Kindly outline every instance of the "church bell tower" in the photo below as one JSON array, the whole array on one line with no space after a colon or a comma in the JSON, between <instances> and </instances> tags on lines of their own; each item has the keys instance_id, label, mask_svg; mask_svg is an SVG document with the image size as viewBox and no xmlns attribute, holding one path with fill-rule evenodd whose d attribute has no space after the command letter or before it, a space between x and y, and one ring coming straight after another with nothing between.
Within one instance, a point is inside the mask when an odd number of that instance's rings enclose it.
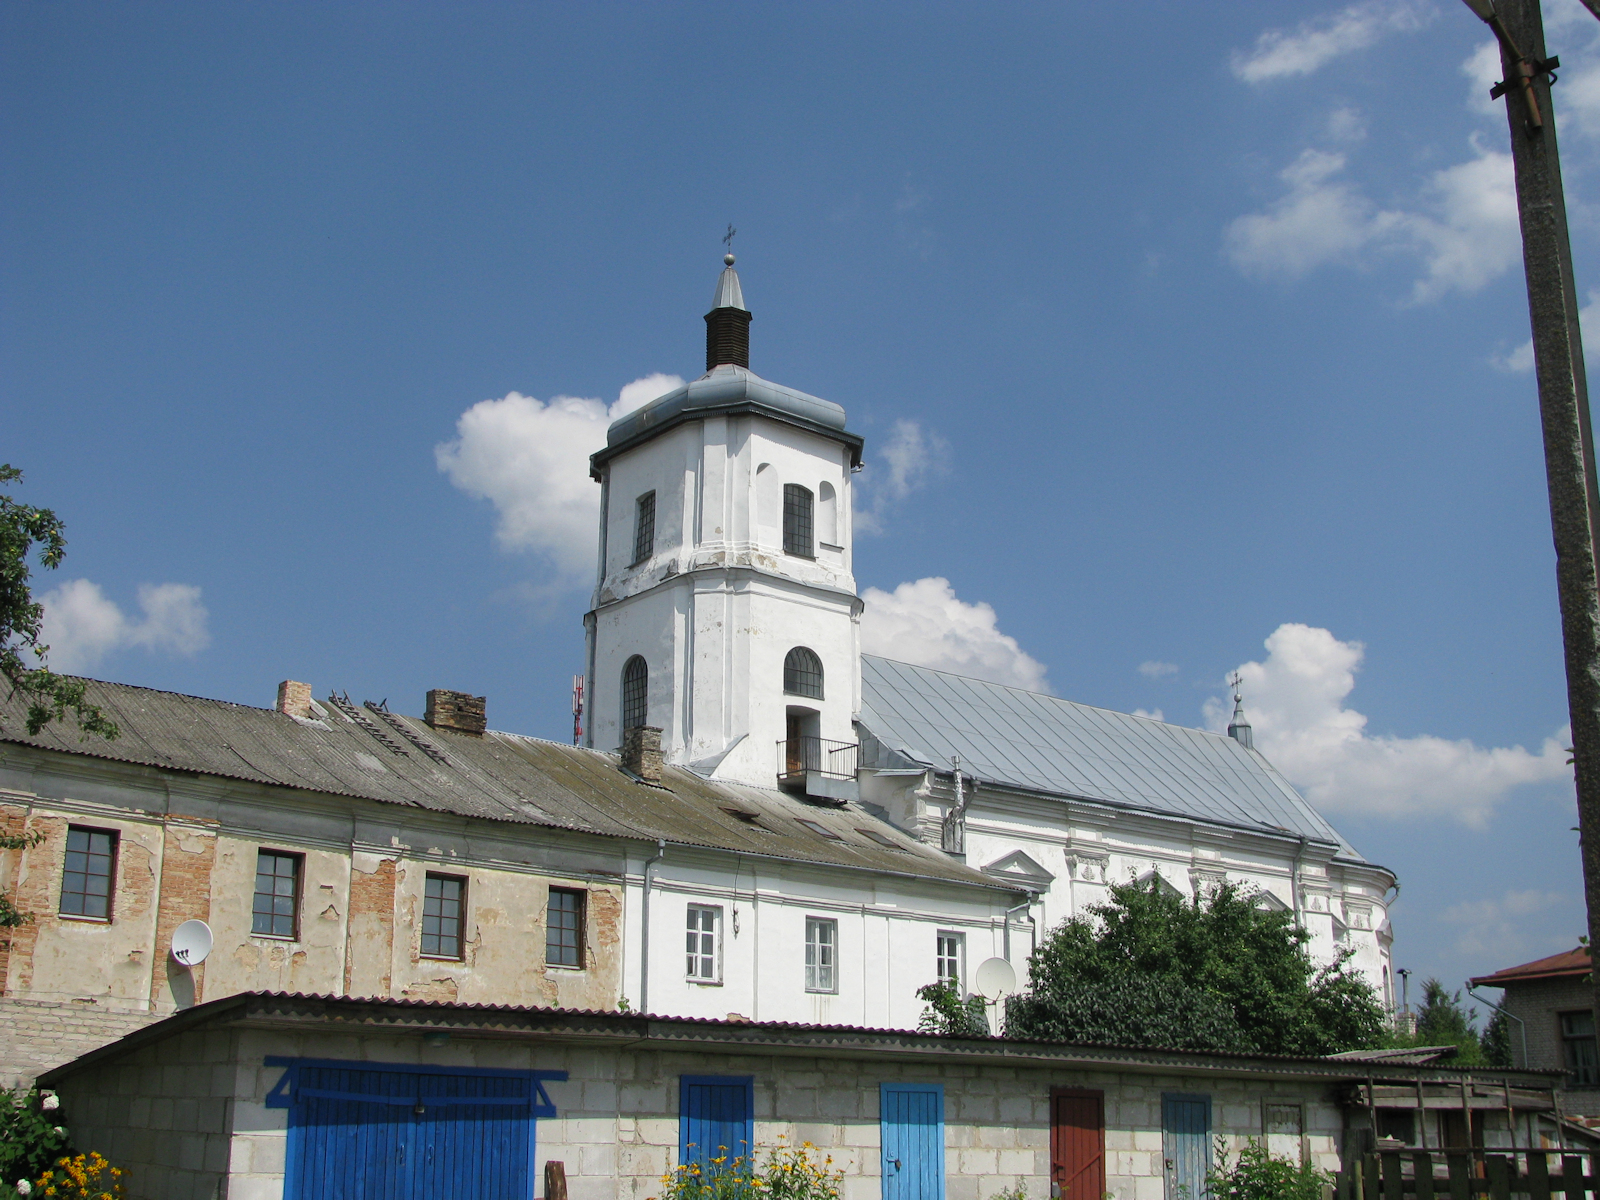
<instances>
[{"instance_id":1,"label":"church bell tower","mask_svg":"<svg viewBox=\"0 0 1600 1200\"><path fill-rule=\"evenodd\" d=\"M587 617L589 746L616 750L631 726L659 727L664 759L719 781L800 790L825 797L855 795L855 716L859 710L859 601L852 572L851 484L863 446L839 405L762 379L749 370L749 311L729 252L706 323L706 374L617 420L608 430L606 447L591 456L591 475L602 486L598 581Z\"/></svg>"}]
</instances>

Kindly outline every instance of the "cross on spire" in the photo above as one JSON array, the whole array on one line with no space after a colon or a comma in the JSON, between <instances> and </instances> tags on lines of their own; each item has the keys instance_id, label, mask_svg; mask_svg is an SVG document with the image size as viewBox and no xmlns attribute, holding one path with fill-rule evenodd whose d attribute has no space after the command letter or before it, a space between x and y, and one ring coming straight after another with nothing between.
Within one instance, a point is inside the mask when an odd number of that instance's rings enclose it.
<instances>
[{"instance_id":1,"label":"cross on spire","mask_svg":"<svg viewBox=\"0 0 1600 1200\"><path fill-rule=\"evenodd\" d=\"M730 222L727 227L727 231L722 240L728 252L731 253L731 248L732 242L738 231Z\"/></svg>"}]
</instances>

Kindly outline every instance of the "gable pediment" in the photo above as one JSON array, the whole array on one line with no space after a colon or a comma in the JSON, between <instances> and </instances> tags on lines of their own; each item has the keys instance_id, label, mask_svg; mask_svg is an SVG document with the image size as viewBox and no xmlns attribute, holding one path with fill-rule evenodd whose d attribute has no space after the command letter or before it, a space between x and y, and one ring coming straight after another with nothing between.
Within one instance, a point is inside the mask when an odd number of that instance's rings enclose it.
<instances>
[{"instance_id":1,"label":"gable pediment","mask_svg":"<svg viewBox=\"0 0 1600 1200\"><path fill-rule=\"evenodd\" d=\"M1054 879L1054 875L1024 852L1018 849L984 866L982 870L991 877L1033 890L1048 890Z\"/></svg>"},{"instance_id":2,"label":"gable pediment","mask_svg":"<svg viewBox=\"0 0 1600 1200\"><path fill-rule=\"evenodd\" d=\"M1136 882L1141 885L1148 886L1154 881L1157 890L1160 894L1187 899L1183 892L1171 883L1154 868L1137 877Z\"/></svg>"}]
</instances>

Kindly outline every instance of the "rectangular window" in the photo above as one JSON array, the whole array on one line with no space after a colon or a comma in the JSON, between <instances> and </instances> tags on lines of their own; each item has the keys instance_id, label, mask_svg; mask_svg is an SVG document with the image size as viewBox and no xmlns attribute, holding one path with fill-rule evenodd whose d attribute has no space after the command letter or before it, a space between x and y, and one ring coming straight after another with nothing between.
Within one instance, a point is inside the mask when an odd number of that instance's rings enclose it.
<instances>
[{"instance_id":1,"label":"rectangular window","mask_svg":"<svg viewBox=\"0 0 1600 1200\"><path fill-rule=\"evenodd\" d=\"M936 936L936 972L938 981L948 981L954 984L958 991L962 988L962 964L964 945L964 934L956 932L939 931Z\"/></svg>"},{"instance_id":2,"label":"rectangular window","mask_svg":"<svg viewBox=\"0 0 1600 1200\"><path fill-rule=\"evenodd\" d=\"M721 907L690 905L687 911L687 975L689 979L701 982L720 982L719 940Z\"/></svg>"},{"instance_id":3,"label":"rectangular window","mask_svg":"<svg viewBox=\"0 0 1600 1200\"><path fill-rule=\"evenodd\" d=\"M59 910L60 914L104 920L110 920L117 838L115 832L72 827L68 831Z\"/></svg>"},{"instance_id":4,"label":"rectangular window","mask_svg":"<svg viewBox=\"0 0 1600 1200\"><path fill-rule=\"evenodd\" d=\"M421 954L432 957L458 959L462 958L462 938L466 880L459 876L426 874L421 943Z\"/></svg>"},{"instance_id":5,"label":"rectangular window","mask_svg":"<svg viewBox=\"0 0 1600 1200\"><path fill-rule=\"evenodd\" d=\"M787 484L784 490L783 541L785 553L805 557L814 557L813 494L807 489L797 484Z\"/></svg>"},{"instance_id":6,"label":"rectangular window","mask_svg":"<svg viewBox=\"0 0 1600 1200\"><path fill-rule=\"evenodd\" d=\"M834 993L838 992L838 925L835 919L807 917L805 949L805 987L808 992Z\"/></svg>"},{"instance_id":7,"label":"rectangular window","mask_svg":"<svg viewBox=\"0 0 1600 1200\"><path fill-rule=\"evenodd\" d=\"M585 891L551 887L547 908L547 939L546 964L580 969L584 965Z\"/></svg>"},{"instance_id":8,"label":"rectangular window","mask_svg":"<svg viewBox=\"0 0 1600 1200\"><path fill-rule=\"evenodd\" d=\"M1600 1064L1597 1060L1595 1030L1593 1014L1590 1010L1560 1013L1560 1019L1566 1069L1569 1074L1569 1087L1592 1087L1600 1085Z\"/></svg>"},{"instance_id":9,"label":"rectangular window","mask_svg":"<svg viewBox=\"0 0 1600 1200\"><path fill-rule=\"evenodd\" d=\"M253 912L252 934L256 935L289 939L296 938L297 932L302 857L297 854L260 850L258 856Z\"/></svg>"},{"instance_id":10,"label":"rectangular window","mask_svg":"<svg viewBox=\"0 0 1600 1200\"><path fill-rule=\"evenodd\" d=\"M636 504L636 521L633 563L637 564L645 561L653 554L655 527L655 513L656 493L652 491L638 497Z\"/></svg>"}]
</instances>

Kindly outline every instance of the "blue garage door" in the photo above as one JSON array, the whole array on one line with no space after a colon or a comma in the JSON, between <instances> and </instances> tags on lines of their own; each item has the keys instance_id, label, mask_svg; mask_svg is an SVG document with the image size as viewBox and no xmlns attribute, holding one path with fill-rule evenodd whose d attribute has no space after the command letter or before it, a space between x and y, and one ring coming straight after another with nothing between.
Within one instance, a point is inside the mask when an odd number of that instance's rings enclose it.
<instances>
[{"instance_id":1,"label":"blue garage door","mask_svg":"<svg viewBox=\"0 0 1600 1200\"><path fill-rule=\"evenodd\" d=\"M711 1169L719 1156L731 1162L735 1157L750 1157L754 1147L753 1118L753 1077L707 1076L680 1076L680 1165L700 1164L703 1169Z\"/></svg>"},{"instance_id":2,"label":"blue garage door","mask_svg":"<svg viewBox=\"0 0 1600 1200\"><path fill-rule=\"evenodd\" d=\"M942 1085L880 1084L880 1127L883 1156L883 1200L945 1200L945 1158Z\"/></svg>"},{"instance_id":3,"label":"blue garage door","mask_svg":"<svg viewBox=\"0 0 1600 1200\"><path fill-rule=\"evenodd\" d=\"M290 1109L284 1200L531 1200L536 1117L555 1115L541 1081L565 1078L565 1072L493 1071L350 1062L268 1059L267 1065L288 1068L267 1098L268 1106Z\"/></svg>"}]
</instances>

